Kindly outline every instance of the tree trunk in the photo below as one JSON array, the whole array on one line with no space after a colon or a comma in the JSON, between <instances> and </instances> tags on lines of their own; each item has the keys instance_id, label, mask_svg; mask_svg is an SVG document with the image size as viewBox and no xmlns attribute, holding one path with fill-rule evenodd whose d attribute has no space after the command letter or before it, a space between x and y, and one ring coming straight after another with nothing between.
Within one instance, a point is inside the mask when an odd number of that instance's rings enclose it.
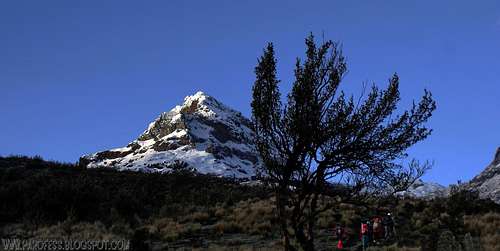
<instances>
[{"instance_id":1,"label":"tree trunk","mask_svg":"<svg viewBox=\"0 0 500 251\"><path fill-rule=\"evenodd\" d=\"M283 185L280 184L280 188L279 186L276 193L276 202L278 214L278 218L280 222L280 228L282 233L283 243L285 250L286 251L291 251L296 250L291 246L290 242L290 238L288 230L287 218L286 209L287 199L286 188L283 188Z\"/></svg>"},{"instance_id":2,"label":"tree trunk","mask_svg":"<svg viewBox=\"0 0 500 251\"><path fill-rule=\"evenodd\" d=\"M316 204L316 201L314 197L310 198L305 194L309 194L309 188L303 187L303 193L299 193L297 201L294 206L294 214L291 218L292 222L291 226L293 227L295 235L293 236L295 241L299 244L301 249L305 251L314 251L314 233L312 232L314 228L314 223L315 219L313 211L316 210L311 206Z\"/></svg>"},{"instance_id":3,"label":"tree trunk","mask_svg":"<svg viewBox=\"0 0 500 251\"><path fill-rule=\"evenodd\" d=\"M308 222L308 237L307 250L314 250L314 227L315 225L317 205L318 195L315 191L310 205L310 210Z\"/></svg>"}]
</instances>

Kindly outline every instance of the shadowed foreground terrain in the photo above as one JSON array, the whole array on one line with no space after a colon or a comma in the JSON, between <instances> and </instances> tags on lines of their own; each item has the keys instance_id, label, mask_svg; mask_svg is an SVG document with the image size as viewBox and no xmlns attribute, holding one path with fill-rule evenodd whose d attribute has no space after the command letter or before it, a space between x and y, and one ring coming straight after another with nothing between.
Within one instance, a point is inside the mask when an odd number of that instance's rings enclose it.
<instances>
[{"instance_id":1,"label":"shadowed foreground terrain","mask_svg":"<svg viewBox=\"0 0 500 251\"><path fill-rule=\"evenodd\" d=\"M276 222L272 192L262 184L241 185L239 181L192 173L179 165L178 170L168 174L153 174L97 169L84 169L71 164L44 161L40 158L16 157L0 158L0 235L4 238L43 239L130 239L133 250L158 250L194 248L217 250L273 250L281 248L279 231ZM431 200L404 199L388 198L353 204L339 204L320 215L317 226L317 248L321 250L332 250L337 243L333 230L337 223L344 225L346 229L344 240L347 248L354 250L359 249L359 238L358 227L362 219L389 211L395 215L397 238L369 250L500 250L500 207L490 201L480 200L475 193L456 189L450 197ZM332 201L336 198L323 198Z\"/></svg>"}]
</instances>

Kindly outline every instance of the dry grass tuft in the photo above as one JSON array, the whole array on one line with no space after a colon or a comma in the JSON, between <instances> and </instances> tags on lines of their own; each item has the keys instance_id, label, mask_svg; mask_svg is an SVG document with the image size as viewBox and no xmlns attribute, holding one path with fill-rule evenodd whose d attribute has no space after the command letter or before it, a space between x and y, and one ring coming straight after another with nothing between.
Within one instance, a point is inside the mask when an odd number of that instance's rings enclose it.
<instances>
[{"instance_id":1,"label":"dry grass tuft","mask_svg":"<svg viewBox=\"0 0 500 251\"><path fill-rule=\"evenodd\" d=\"M465 216L464 221L467 230L474 234L480 236L481 245L485 251L496 251L500 250L500 213L488 213L483 215L479 215Z\"/></svg>"}]
</instances>

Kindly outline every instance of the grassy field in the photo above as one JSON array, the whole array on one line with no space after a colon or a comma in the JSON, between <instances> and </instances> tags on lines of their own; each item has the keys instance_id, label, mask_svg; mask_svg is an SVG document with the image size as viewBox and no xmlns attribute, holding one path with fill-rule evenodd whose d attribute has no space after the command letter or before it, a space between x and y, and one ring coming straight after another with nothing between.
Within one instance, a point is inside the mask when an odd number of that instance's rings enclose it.
<instances>
[{"instance_id":1,"label":"grassy field","mask_svg":"<svg viewBox=\"0 0 500 251\"><path fill-rule=\"evenodd\" d=\"M199 175L182 170L169 174L149 174L96 169L86 170L73 165L44 161L40 158L10 157L0 159L0 201L5 202L0 204L0 233L3 238L44 239L130 239L134 250L276 250L281 248L272 192L264 185L240 185L237 181L205 175ZM375 250L500 250L500 207L492 202L478 199L476 194L464 191L453 194L450 198L427 201L389 198L357 204L338 204L320 215L317 222L316 243L318 250L332 250L337 241L332 230L338 223L346 227L345 242L348 250L356 250L360 247L358 229L361 219L389 210L395 214L397 237L394 241L369 248Z\"/></svg>"}]
</instances>

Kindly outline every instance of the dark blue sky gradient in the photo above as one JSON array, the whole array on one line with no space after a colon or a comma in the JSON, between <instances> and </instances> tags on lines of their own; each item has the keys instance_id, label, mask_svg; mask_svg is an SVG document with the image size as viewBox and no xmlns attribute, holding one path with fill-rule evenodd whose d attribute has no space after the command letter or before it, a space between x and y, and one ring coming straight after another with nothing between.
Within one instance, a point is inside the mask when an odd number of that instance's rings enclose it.
<instances>
[{"instance_id":1,"label":"dark blue sky gradient","mask_svg":"<svg viewBox=\"0 0 500 251\"><path fill-rule=\"evenodd\" d=\"M122 1L1 1L0 9L0 155L16 154L33 155L37 154L49 159L74 162L83 154L125 145L136 138L159 113L170 109L187 95L202 90L249 116L250 112L251 87L254 79L253 68L267 41L275 42L283 91L289 90L295 56L303 56L305 37L309 32L342 42L350 67L342 89L357 95L363 82L386 86L388 78L396 71L401 77L402 107L409 107L413 99L420 98L425 87L432 91L438 103L438 109L430 124L435 129L432 137L411 149L412 157L435 160L435 166L424 179L447 184L470 179L489 163L500 142L500 6L498 1L360 1L149 1Z\"/></svg>"}]
</instances>

